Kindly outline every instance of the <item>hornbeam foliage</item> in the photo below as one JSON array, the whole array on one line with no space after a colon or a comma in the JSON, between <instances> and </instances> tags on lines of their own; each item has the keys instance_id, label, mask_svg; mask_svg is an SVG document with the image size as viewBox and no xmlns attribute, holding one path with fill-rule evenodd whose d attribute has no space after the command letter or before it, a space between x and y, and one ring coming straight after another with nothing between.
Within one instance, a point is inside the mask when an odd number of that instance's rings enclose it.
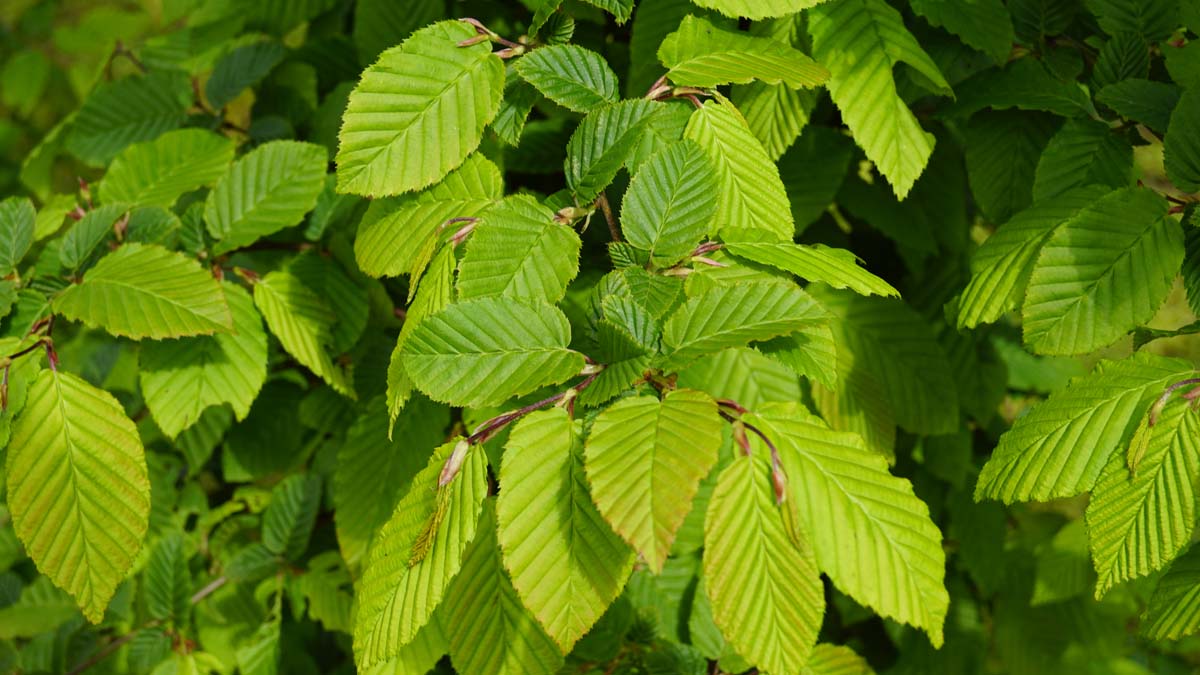
<instances>
[{"instance_id":1,"label":"hornbeam foliage","mask_svg":"<svg viewBox=\"0 0 1200 675\"><path fill-rule=\"evenodd\" d=\"M1185 673L1200 660L1200 545L1195 545L1200 438L1200 0L312 0L156 2L0 1L0 600L0 672L127 675L319 673L389 675L767 675Z\"/></svg>"}]
</instances>

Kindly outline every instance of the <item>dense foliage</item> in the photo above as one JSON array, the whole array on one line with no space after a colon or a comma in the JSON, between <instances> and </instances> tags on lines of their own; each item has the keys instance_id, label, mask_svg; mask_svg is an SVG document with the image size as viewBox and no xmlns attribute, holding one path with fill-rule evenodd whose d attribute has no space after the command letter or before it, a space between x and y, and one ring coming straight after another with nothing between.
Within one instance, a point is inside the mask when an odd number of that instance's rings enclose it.
<instances>
[{"instance_id":1,"label":"dense foliage","mask_svg":"<svg viewBox=\"0 0 1200 675\"><path fill-rule=\"evenodd\" d=\"M461 673L465 675L584 673L1184 673L1199 665L1200 547L1193 547L1200 468L1200 220L1200 0L127 0L7 0L0 5L0 441L4 447L0 543L0 671L20 673Z\"/></svg>"}]
</instances>

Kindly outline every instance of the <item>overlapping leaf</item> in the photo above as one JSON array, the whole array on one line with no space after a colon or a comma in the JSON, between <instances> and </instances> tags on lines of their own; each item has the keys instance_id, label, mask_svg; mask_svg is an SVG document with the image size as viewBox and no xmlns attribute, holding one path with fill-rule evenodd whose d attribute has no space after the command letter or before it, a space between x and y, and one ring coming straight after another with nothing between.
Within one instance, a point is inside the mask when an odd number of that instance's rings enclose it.
<instances>
[{"instance_id":1,"label":"overlapping leaf","mask_svg":"<svg viewBox=\"0 0 1200 675\"><path fill-rule=\"evenodd\" d=\"M567 184L580 203L592 202L608 186L636 148L650 119L661 110L662 104L639 99L624 101L591 111L578 126L568 142L565 169Z\"/></svg>"},{"instance_id":2,"label":"overlapping leaf","mask_svg":"<svg viewBox=\"0 0 1200 675\"><path fill-rule=\"evenodd\" d=\"M1187 192L1200 191L1200 120L1200 91L1189 89L1183 94L1171 115L1169 126L1164 140L1164 162L1168 176L1177 188Z\"/></svg>"},{"instance_id":3,"label":"overlapping leaf","mask_svg":"<svg viewBox=\"0 0 1200 675\"><path fill-rule=\"evenodd\" d=\"M1166 574L1161 577L1150 600L1145 622L1142 626L1142 632L1146 637L1156 640L1170 639L1175 640L1200 630L1200 548L1195 547L1175 560Z\"/></svg>"},{"instance_id":4,"label":"overlapping leaf","mask_svg":"<svg viewBox=\"0 0 1200 675\"><path fill-rule=\"evenodd\" d=\"M784 242L735 241L736 232L726 232L726 249L734 255L786 271L813 282L822 282L834 288L847 289L865 295L898 296L898 291L885 281L859 266L857 257L850 251L819 245L808 246Z\"/></svg>"},{"instance_id":5,"label":"overlapping leaf","mask_svg":"<svg viewBox=\"0 0 1200 675\"><path fill-rule=\"evenodd\" d=\"M752 19L786 16L817 5L826 0L693 0L695 5L715 10L727 16L734 17L744 17Z\"/></svg>"},{"instance_id":6,"label":"overlapping leaf","mask_svg":"<svg viewBox=\"0 0 1200 675\"><path fill-rule=\"evenodd\" d=\"M256 282L253 289L254 301L271 331L279 340L286 351L343 395L354 397L354 390L346 372L334 362L326 347L332 343L332 327L336 317L322 298L305 285L301 279L287 269L273 271Z\"/></svg>"},{"instance_id":7,"label":"overlapping leaf","mask_svg":"<svg viewBox=\"0 0 1200 675\"><path fill-rule=\"evenodd\" d=\"M1133 164L1133 149L1129 142L1103 124L1092 120L1070 120L1050 140L1038 162L1033 191L1033 200L1038 201L1061 194L1075 187L1099 184L1119 189L1130 184Z\"/></svg>"},{"instance_id":8,"label":"overlapping leaf","mask_svg":"<svg viewBox=\"0 0 1200 675\"><path fill-rule=\"evenodd\" d=\"M187 116L187 108L192 99L191 84L185 74L178 72L155 72L142 76L133 76L100 84L89 95L75 117L65 141L67 149L78 158L91 166L102 166L131 144L152 139L183 124Z\"/></svg>"},{"instance_id":9,"label":"overlapping leaf","mask_svg":"<svg viewBox=\"0 0 1200 675\"><path fill-rule=\"evenodd\" d=\"M105 203L125 203L142 206L160 206L169 209L181 195L204 186L212 185L224 174L234 155L235 145L231 140L209 131L191 128L165 133L152 141L129 146L116 157L109 167L99 188L101 197Z\"/></svg>"},{"instance_id":10,"label":"overlapping leaf","mask_svg":"<svg viewBox=\"0 0 1200 675\"><path fill-rule=\"evenodd\" d=\"M689 254L709 230L718 199L716 174L701 148L694 142L685 140L671 145L652 156L641 165L622 201L621 228L630 243L649 252L655 263L669 265Z\"/></svg>"},{"instance_id":11,"label":"overlapping leaf","mask_svg":"<svg viewBox=\"0 0 1200 675\"><path fill-rule=\"evenodd\" d=\"M32 203L28 198L10 197L0 202L0 272L5 276L15 270L33 243L35 230L36 213Z\"/></svg>"},{"instance_id":12,"label":"overlapping leaf","mask_svg":"<svg viewBox=\"0 0 1200 675\"><path fill-rule=\"evenodd\" d=\"M584 113L617 101L619 84L616 76L603 57L592 51L575 45L563 44L536 49L516 62L516 72L548 98L573 111Z\"/></svg>"},{"instance_id":13,"label":"overlapping leaf","mask_svg":"<svg viewBox=\"0 0 1200 675\"><path fill-rule=\"evenodd\" d=\"M976 0L956 3L952 0L913 0L911 4L914 11L934 25L942 27L959 38L966 44L985 53L995 62L1003 63L1011 52L1014 39L1013 23L1009 12L1001 0Z\"/></svg>"},{"instance_id":14,"label":"overlapping leaf","mask_svg":"<svg viewBox=\"0 0 1200 675\"><path fill-rule=\"evenodd\" d=\"M679 85L705 88L734 83L748 83L755 80L770 84L785 84L791 88L813 87L822 84L829 76L829 72L801 51L782 41L722 29L705 19L688 15L677 30L664 40L658 50L659 60L668 67L670 80Z\"/></svg>"}]
</instances>

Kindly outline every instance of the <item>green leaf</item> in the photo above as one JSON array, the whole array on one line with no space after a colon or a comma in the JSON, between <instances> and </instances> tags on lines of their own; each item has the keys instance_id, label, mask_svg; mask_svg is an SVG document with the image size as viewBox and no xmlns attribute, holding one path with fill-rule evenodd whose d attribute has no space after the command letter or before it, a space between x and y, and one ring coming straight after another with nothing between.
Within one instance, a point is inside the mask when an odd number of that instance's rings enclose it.
<instances>
[{"instance_id":1,"label":"green leaf","mask_svg":"<svg viewBox=\"0 0 1200 675\"><path fill-rule=\"evenodd\" d=\"M79 609L69 595L52 584L49 578L39 575L28 585L21 589L20 595L12 604L0 609L0 639L10 640L14 638L31 638L45 632L54 630L66 622L79 616Z\"/></svg>"},{"instance_id":2,"label":"green leaf","mask_svg":"<svg viewBox=\"0 0 1200 675\"><path fill-rule=\"evenodd\" d=\"M715 221L722 228L756 229L779 240L789 240L795 235L790 206L777 168L753 134L740 114L726 99L716 103L710 101L691 115L684 137L696 142L703 150L716 172L719 186Z\"/></svg>"},{"instance_id":3,"label":"green leaf","mask_svg":"<svg viewBox=\"0 0 1200 675\"><path fill-rule=\"evenodd\" d=\"M731 399L753 410L764 403L774 401L781 402L798 400L802 397L797 373L778 360L770 358L752 348L741 347L724 350L710 357L699 361L679 373L677 385L682 388L689 388L703 391L715 398Z\"/></svg>"},{"instance_id":4,"label":"green leaf","mask_svg":"<svg viewBox=\"0 0 1200 675\"><path fill-rule=\"evenodd\" d=\"M813 298L837 318L831 322L839 358L838 373L839 381L854 380L857 373L867 373L877 382L876 395L886 400L897 424L908 431L925 434L953 433L959 425L955 378L949 362L928 323L901 300L859 296L845 291L818 288L811 290Z\"/></svg>"},{"instance_id":5,"label":"green leaf","mask_svg":"<svg viewBox=\"0 0 1200 675\"><path fill-rule=\"evenodd\" d=\"M578 273L581 242L577 233L569 226L556 222L554 212L529 195L513 195L483 214L469 240L460 266L457 287L460 298L467 299L501 296L557 303L564 295L568 284Z\"/></svg>"},{"instance_id":6,"label":"green leaf","mask_svg":"<svg viewBox=\"0 0 1200 675\"><path fill-rule=\"evenodd\" d=\"M614 15L618 24L623 24L629 19L632 14L635 0L584 0L590 4L605 10Z\"/></svg>"},{"instance_id":7,"label":"green leaf","mask_svg":"<svg viewBox=\"0 0 1200 675\"><path fill-rule=\"evenodd\" d=\"M1092 557L1097 572L1096 597L1101 598L1109 588L1120 582L1144 576L1164 567L1190 542L1195 523L1195 484L1200 478L1200 415L1186 399L1176 398L1166 404L1149 430L1144 456L1131 472L1122 453L1113 452L1093 488L1086 515Z\"/></svg>"},{"instance_id":8,"label":"green leaf","mask_svg":"<svg viewBox=\"0 0 1200 675\"><path fill-rule=\"evenodd\" d=\"M332 343L332 333L335 316L323 299L315 293L297 276L287 269L272 272L256 282L253 289L254 302L266 321L268 327L288 353L341 394L353 398L355 394L346 372L334 362L326 347Z\"/></svg>"},{"instance_id":9,"label":"green leaf","mask_svg":"<svg viewBox=\"0 0 1200 675\"><path fill-rule=\"evenodd\" d=\"M412 0L401 5L387 0L357 0L354 9L354 21L352 36L358 47L359 63L374 63L382 51L398 43L415 30L445 17L446 9L445 0Z\"/></svg>"},{"instance_id":10,"label":"green leaf","mask_svg":"<svg viewBox=\"0 0 1200 675\"><path fill-rule=\"evenodd\" d=\"M1001 0L968 0L964 2L955 2L951 0L912 0L911 5L915 13L923 17L933 25L941 27L960 38L965 44L986 54L996 63L1004 63L1010 54L1015 37L1011 16Z\"/></svg>"},{"instance_id":11,"label":"green leaf","mask_svg":"<svg viewBox=\"0 0 1200 675\"><path fill-rule=\"evenodd\" d=\"M132 76L100 84L90 93L75 117L65 141L67 149L86 164L98 167L105 165L126 147L134 143L151 140L163 133L181 126L187 118L187 109L192 101L191 85L187 75L179 72L155 72L142 76Z\"/></svg>"},{"instance_id":12,"label":"green leaf","mask_svg":"<svg viewBox=\"0 0 1200 675\"><path fill-rule=\"evenodd\" d=\"M943 583L945 564L941 533L930 519L927 505L916 497L908 480L890 475L883 458L867 449L859 435L829 430L825 423L795 403L764 406L760 413L746 417L779 446L789 485L789 494L806 525L821 570L828 574L837 586L859 602L871 607L882 615L925 630L934 646L942 646L944 621L950 600ZM757 442L753 450L760 456L767 454L765 446Z\"/></svg>"},{"instance_id":13,"label":"green leaf","mask_svg":"<svg viewBox=\"0 0 1200 675\"><path fill-rule=\"evenodd\" d=\"M736 652L765 671L781 673L798 672L812 652L824 611L824 591L811 550L803 550L793 539L795 525L788 501L782 507L775 504L770 465L764 448L751 457L739 456L721 472L706 515L703 573L715 623Z\"/></svg>"},{"instance_id":14,"label":"green leaf","mask_svg":"<svg viewBox=\"0 0 1200 675\"><path fill-rule=\"evenodd\" d=\"M808 123L810 114L817 102L817 92L813 90L796 90L784 85L771 85L760 82L753 82L747 85L737 85L732 88L731 100L742 113L749 129L761 143L771 159L776 162L799 137Z\"/></svg>"},{"instance_id":15,"label":"green leaf","mask_svg":"<svg viewBox=\"0 0 1200 675\"><path fill-rule=\"evenodd\" d=\"M548 46L534 50L517 61L515 67L517 73L549 99L575 112L585 113L619 101L619 85L617 77L602 56L593 51L575 45L563 44Z\"/></svg>"},{"instance_id":16,"label":"green leaf","mask_svg":"<svg viewBox=\"0 0 1200 675\"><path fill-rule=\"evenodd\" d=\"M205 94L210 106L220 111L230 103L244 90L255 85L270 73L286 56L288 50L281 44L274 41L260 41L236 47L217 61L212 73L205 85Z\"/></svg>"},{"instance_id":17,"label":"green leaf","mask_svg":"<svg viewBox=\"0 0 1200 675\"><path fill-rule=\"evenodd\" d=\"M520 599L563 651L567 652L590 630L619 595L629 577L635 558L634 552L615 534L596 508L590 496L585 476L581 423L574 421L559 407L526 415L511 431L500 470L500 482L504 485L497 502L498 535L504 562Z\"/></svg>"},{"instance_id":18,"label":"green leaf","mask_svg":"<svg viewBox=\"0 0 1200 675\"><path fill-rule=\"evenodd\" d=\"M444 440L450 418L449 409L420 396L408 402L391 426L380 399L372 400L361 415L351 424L338 454L333 486L334 517L340 548L348 566L357 571L379 527L385 523L413 479L426 464L433 450Z\"/></svg>"},{"instance_id":19,"label":"green leaf","mask_svg":"<svg viewBox=\"0 0 1200 675\"><path fill-rule=\"evenodd\" d=\"M502 564L501 550L497 538L497 526L493 501L485 501L478 534L465 554L462 569L447 591L442 622L448 634L450 658L458 671L482 675L554 675L564 660L555 642L544 632L530 612L522 604Z\"/></svg>"},{"instance_id":20,"label":"green leaf","mask_svg":"<svg viewBox=\"0 0 1200 675\"><path fill-rule=\"evenodd\" d=\"M558 309L544 303L533 304L511 299L486 298L457 303L427 317L416 327L401 348L404 366L416 385L434 400L471 408L498 405L514 397L529 393L543 386L561 382L579 373L584 365L583 355L568 349L570 329L567 319Z\"/></svg>"},{"instance_id":21,"label":"green leaf","mask_svg":"<svg viewBox=\"0 0 1200 675\"><path fill-rule=\"evenodd\" d=\"M1164 162L1168 176L1175 186L1185 192L1200 192L1200 91L1190 89L1185 91L1171 115L1169 127L1163 140L1164 154Z\"/></svg>"},{"instance_id":22,"label":"green leaf","mask_svg":"<svg viewBox=\"0 0 1200 675\"><path fill-rule=\"evenodd\" d=\"M661 266L674 264L690 253L710 229L710 224L716 212L717 194L716 174L701 148L693 141L685 140L670 145L652 156L640 166L622 201L620 222L623 233L631 244L649 252L655 263Z\"/></svg>"},{"instance_id":23,"label":"green leaf","mask_svg":"<svg viewBox=\"0 0 1200 675\"><path fill-rule=\"evenodd\" d=\"M188 566L188 557L185 551L183 536L178 532L172 532L157 543L150 555L147 563L142 586L145 596L148 613L152 618L163 621L171 619L180 624L186 621L191 606L192 580Z\"/></svg>"},{"instance_id":24,"label":"green leaf","mask_svg":"<svg viewBox=\"0 0 1200 675\"><path fill-rule=\"evenodd\" d=\"M447 588L460 569L468 546L475 535L484 498L487 492L486 462L482 448L469 449L458 474L446 486L438 487L438 477L451 452L460 441L452 440L435 452L426 468L414 478L412 485L372 544L368 560L357 588L358 607L355 619L354 650L358 668L365 669L397 656L405 646L413 642L443 599ZM429 549L420 560L413 561L412 553L423 537Z\"/></svg>"},{"instance_id":25,"label":"green leaf","mask_svg":"<svg viewBox=\"0 0 1200 675\"><path fill-rule=\"evenodd\" d=\"M850 251L828 247L820 244L811 246L788 243L745 241L728 241L725 247L733 255L789 272L812 282L821 282L840 289L849 289L864 295L899 296L899 292L888 283L859 266L857 257ZM730 229L726 234L727 240L737 235Z\"/></svg>"},{"instance_id":26,"label":"green leaf","mask_svg":"<svg viewBox=\"0 0 1200 675\"><path fill-rule=\"evenodd\" d=\"M856 151L853 140L833 129L824 127L810 126L805 129L796 143L779 159L779 172L791 205L791 209L797 232L802 232L822 215L834 201L835 196L842 185Z\"/></svg>"},{"instance_id":27,"label":"green leaf","mask_svg":"<svg viewBox=\"0 0 1200 675\"><path fill-rule=\"evenodd\" d=\"M633 153L650 119L662 109L663 104L640 99L624 101L591 111L583 120L568 140L565 170L567 183L580 204L593 202L613 180L618 172Z\"/></svg>"},{"instance_id":28,"label":"green leaf","mask_svg":"<svg viewBox=\"0 0 1200 675\"><path fill-rule=\"evenodd\" d=\"M898 93L892 71L899 63L906 63L936 87L935 93L950 95L952 90L934 63L904 26L901 15L883 0L835 0L814 8L809 14L809 32L812 37L814 58L828 68L832 74L827 85L833 100L858 143L892 186L898 199L904 198L923 171L933 151L935 137L923 129Z\"/></svg>"},{"instance_id":29,"label":"green leaf","mask_svg":"<svg viewBox=\"0 0 1200 675\"><path fill-rule=\"evenodd\" d=\"M139 374L142 393L155 421L167 436L175 438L185 429L196 423L206 408L228 402L239 420L245 419L267 376L267 340L262 321L249 294L239 286L227 281L222 287L233 318L232 332L143 344L139 354Z\"/></svg>"},{"instance_id":30,"label":"green leaf","mask_svg":"<svg viewBox=\"0 0 1200 675\"><path fill-rule=\"evenodd\" d=\"M1033 188L1033 200L1038 201L1064 193L1073 188L1091 185L1103 185L1115 188L1127 187L1131 182L1133 174L1133 148L1127 140L1114 132L1105 124L1092 120L1080 119L1069 121L1050 139L1038 163Z\"/></svg>"},{"instance_id":31,"label":"green leaf","mask_svg":"<svg viewBox=\"0 0 1200 675\"><path fill-rule=\"evenodd\" d=\"M800 672L800 675L874 675L874 671L864 659L848 647L840 645L824 644L818 644L814 649L808 661Z\"/></svg>"},{"instance_id":32,"label":"green leaf","mask_svg":"<svg viewBox=\"0 0 1200 675\"><path fill-rule=\"evenodd\" d=\"M404 365L402 348L407 339L425 317L444 309L452 302L454 292L453 285L456 262L453 246L445 246L435 255L415 294L390 359L387 376L387 395L389 419L393 421L412 393L414 385Z\"/></svg>"},{"instance_id":33,"label":"green leaf","mask_svg":"<svg viewBox=\"0 0 1200 675\"><path fill-rule=\"evenodd\" d=\"M113 161L99 186L100 198L106 203L123 203L171 208L181 195L205 186L211 186L223 175L234 156L235 144L229 139L204 129L189 128L168 132L151 141L132 145L124 149Z\"/></svg>"},{"instance_id":34,"label":"green leaf","mask_svg":"<svg viewBox=\"0 0 1200 675\"><path fill-rule=\"evenodd\" d=\"M40 571L72 595L90 622L99 623L111 598L139 553L150 519L150 484L143 448L134 424L128 418L119 402L111 395L68 373L43 369L29 389L26 405L14 421L7 456L7 501L15 531Z\"/></svg>"},{"instance_id":35,"label":"green leaf","mask_svg":"<svg viewBox=\"0 0 1200 675\"><path fill-rule=\"evenodd\" d=\"M968 123L966 135L966 163L971 192L984 215L992 222L1002 223L1031 205L1039 160L1060 126L1060 119L1051 115L1038 112L1012 111L986 111L974 115Z\"/></svg>"},{"instance_id":36,"label":"green leaf","mask_svg":"<svg viewBox=\"0 0 1200 675\"><path fill-rule=\"evenodd\" d=\"M70 228L62 238L58 257L63 267L70 271L77 271L100 255L102 244L113 236L115 222L129 214L128 205L110 204L88 210L84 216Z\"/></svg>"},{"instance_id":37,"label":"green leaf","mask_svg":"<svg viewBox=\"0 0 1200 675\"><path fill-rule=\"evenodd\" d=\"M794 284L781 281L756 281L728 286L718 286L691 299L670 316L664 327L663 341L667 367L677 369L697 358L720 350L795 332L815 323L822 323L829 317L816 301Z\"/></svg>"},{"instance_id":38,"label":"green leaf","mask_svg":"<svg viewBox=\"0 0 1200 675\"><path fill-rule=\"evenodd\" d=\"M1065 390L1055 393L1016 422L1010 430L1001 436L998 446L981 472L975 490L976 500L988 498L1010 503L1021 501L1041 501L1074 496L1091 489L1111 455L1122 445L1128 434L1150 404L1168 385L1191 376L1194 371L1189 363L1140 352L1123 361L1102 361L1093 374L1073 381Z\"/></svg>"},{"instance_id":39,"label":"green leaf","mask_svg":"<svg viewBox=\"0 0 1200 675\"><path fill-rule=\"evenodd\" d=\"M1086 5L1096 17L1100 27L1111 35L1132 31L1143 36L1148 42L1155 42L1171 35L1180 26L1179 3L1173 0L1086 0Z\"/></svg>"},{"instance_id":40,"label":"green leaf","mask_svg":"<svg viewBox=\"0 0 1200 675\"><path fill-rule=\"evenodd\" d=\"M297 277L310 290L325 301L333 312L335 319L331 326L328 346L331 353L337 355L350 351L358 342L367 327L370 312L368 291L360 282L361 276L353 276L335 257L323 255L316 250L308 250L293 258L288 265L288 271Z\"/></svg>"},{"instance_id":41,"label":"green leaf","mask_svg":"<svg viewBox=\"0 0 1200 675\"><path fill-rule=\"evenodd\" d=\"M604 517L623 538L640 553L652 572L660 574L678 529L687 515L700 483L716 462L723 424L714 401L706 394L691 390L675 390L662 399L644 396L622 399L600 413L593 423L585 447L585 465L593 499Z\"/></svg>"},{"instance_id":42,"label":"green leaf","mask_svg":"<svg viewBox=\"0 0 1200 675\"><path fill-rule=\"evenodd\" d=\"M356 261L363 272L372 276L397 276L411 272L424 246L436 237L440 228L453 218L479 216L503 196L503 181L498 167L481 155L473 154L460 166L434 185L410 198L404 198L397 204L392 200L377 200L371 204L359 225L354 245Z\"/></svg>"},{"instance_id":43,"label":"green leaf","mask_svg":"<svg viewBox=\"0 0 1200 675\"><path fill-rule=\"evenodd\" d=\"M395 195L430 185L458 166L479 146L484 128L497 114L504 86L504 64L492 53L488 41L462 48L456 45L477 35L473 27L462 22L444 20L413 33L405 42L384 52L366 71L350 96L340 133L337 159L338 191L371 196Z\"/></svg>"},{"instance_id":44,"label":"green leaf","mask_svg":"<svg viewBox=\"0 0 1200 675\"><path fill-rule=\"evenodd\" d=\"M1064 81L1053 75L1041 61L1031 56L1025 56L1009 63L1002 69L995 68L982 71L957 85L957 102L946 111L947 115L967 117L984 108L999 110L1012 109L1046 111L1064 117L1070 118L1088 114L1092 109L1089 98L1078 83Z\"/></svg>"},{"instance_id":45,"label":"green leaf","mask_svg":"<svg viewBox=\"0 0 1200 675\"><path fill-rule=\"evenodd\" d=\"M129 243L108 254L86 273L81 283L67 287L51 304L55 312L67 318L103 329L114 335L136 339L149 338L158 339L231 332L234 326L230 309L219 283L195 261L156 245Z\"/></svg>"},{"instance_id":46,"label":"green leaf","mask_svg":"<svg viewBox=\"0 0 1200 675\"><path fill-rule=\"evenodd\" d=\"M1142 634L1153 640L1176 640L1200 630L1200 548L1194 546L1186 554L1177 558L1172 564L1168 572L1160 578L1151 598L1141 630Z\"/></svg>"},{"instance_id":47,"label":"green leaf","mask_svg":"<svg viewBox=\"0 0 1200 675\"><path fill-rule=\"evenodd\" d=\"M685 17L677 30L666 37L659 47L658 58L669 69L668 76L677 85L706 88L735 83L748 83L756 80L769 84L784 84L793 89L818 86L828 80L829 72L805 54L783 41L721 29L706 19L689 15Z\"/></svg>"},{"instance_id":48,"label":"green leaf","mask_svg":"<svg viewBox=\"0 0 1200 675\"><path fill-rule=\"evenodd\" d=\"M248 245L261 238L300 223L306 213L314 207L324 186L327 155L325 148L315 144L292 141L273 141L260 146L237 161L221 179L207 198L204 215L209 234L218 241L213 247L213 253L220 254Z\"/></svg>"},{"instance_id":49,"label":"green leaf","mask_svg":"<svg viewBox=\"0 0 1200 675\"><path fill-rule=\"evenodd\" d=\"M1159 135L1167 132L1172 112L1177 105L1182 93L1179 87L1172 84L1141 79L1131 79L1106 86L1097 93L1097 101L1109 107L1126 119L1144 124Z\"/></svg>"},{"instance_id":50,"label":"green leaf","mask_svg":"<svg viewBox=\"0 0 1200 675\"><path fill-rule=\"evenodd\" d=\"M1145 78L1149 75L1151 63L1150 47L1140 35L1126 32L1119 34L1104 44L1093 69L1092 86L1098 90L1107 85L1131 78Z\"/></svg>"},{"instance_id":51,"label":"green leaf","mask_svg":"<svg viewBox=\"0 0 1200 675\"><path fill-rule=\"evenodd\" d=\"M1178 223L1167 216L1167 201L1146 188L1129 188L1106 195L1056 231L1043 247L1032 272L1022 310L1024 341L1035 352L1045 354L1081 354L1106 346L1152 318L1169 293L1184 257L1183 236Z\"/></svg>"},{"instance_id":52,"label":"green leaf","mask_svg":"<svg viewBox=\"0 0 1200 675\"><path fill-rule=\"evenodd\" d=\"M34 241L36 213L32 203L28 198L10 197L0 202L0 276L6 276L15 271Z\"/></svg>"},{"instance_id":53,"label":"green leaf","mask_svg":"<svg viewBox=\"0 0 1200 675\"><path fill-rule=\"evenodd\" d=\"M743 17L756 20L765 18L786 16L816 6L826 0L692 0L696 5L717 11L729 17Z\"/></svg>"},{"instance_id":54,"label":"green leaf","mask_svg":"<svg viewBox=\"0 0 1200 675\"><path fill-rule=\"evenodd\" d=\"M262 535L263 544L272 552L290 560L297 560L307 549L321 500L321 479L309 473L293 474L277 484L271 491L271 501L263 516Z\"/></svg>"},{"instance_id":55,"label":"green leaf","mask_svg":"<svg viewBox=\"0 0 1200 675\"><path fill-rule=\"evenodd\" d=\"M980 246L971 261L972 277L961 295L958 307L957 324L959 328L971 328L998 320L1006 313L1017 308L1023 299L1028 281L1041 248L1059 226L1070 221L1086 208L1109 192L1106 188L1098 186L1070 190L1051 199L1045 200L1018 213Z\"/></svg>"}]
</instances>

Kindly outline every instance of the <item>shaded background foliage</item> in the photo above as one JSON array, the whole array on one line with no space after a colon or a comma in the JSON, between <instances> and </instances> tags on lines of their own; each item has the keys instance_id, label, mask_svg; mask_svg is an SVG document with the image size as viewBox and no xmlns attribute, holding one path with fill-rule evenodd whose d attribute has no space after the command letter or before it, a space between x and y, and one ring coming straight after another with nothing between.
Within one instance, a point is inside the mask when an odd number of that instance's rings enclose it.
<instances>
[{"instance_id":1,"label":"shaded background foliage","mask_svg":"<svg viewBox=\"0 0 1200 675\"><path fill-rule=\"evenodd\" d=\"M828 584L821 642L850 646L878 673L1190 673L1200 662L1196 638L1150 640L1143 616L1163 571L1120 585L1096 601L1083 496L1009 506L972 499L980 469L1014 419L1104 358L1125 358L1135 349L1195 361L1194 315L1183 286L1197 278L1190 254L1180 284L1173 269L1159 282L1170 297L1134 335L1035 357L1022 344L1022 326L1010 316L966 333L955 305L971 278L972 252L997 228L1035 203L1089 183L1121 188L1139 182L1171 197L1171 210L1193 220L1195 183L1166 176L1161 143L1183 92L1200 81L1200 6L1159 0L981 0L971 3L915 0L892 3L934 67L911 57L894 69L895 95L937 139L926 167L901 161L877 172L842 126L888 112L882 98L870 97L851 114L823 89L788 90L752 82L724 88L780 169L799 241L847 248L896 288L942 347L933 367L911 362L862 316L835 326L835 339L891 377L920 379L933 405L891 400L883 421L863 427L867 442L912 483L944 535L950 608L940 651L918 630L881 618ZM226 263L266 275L303 249L301 266L338 298L333 353L300 366L282 337L270 341L266 383L258 396L168 418L147 412L146 364L178 357L63 320L53 334L63 368L116 396L146 445L152 503L147 547L97 626L87 623L73 600L37 574L5 512L0 525L0 670L16 672L351 672L351 571L358 567L374 529L336 522L333 506L340 499L381 523L392 509L373 493L400 494L450 428L471 428L495 410L457 412L419 397L401 414L390 447L415 454L413 464L374 485L338 484L335 470L357 446L387 444L385 376L408 288L402 278L369 279L352 246L360 224L378 216L367 199L335 193L332 173L292 226L228 257ZM345 102L364 68L415 30L440 19L473 15L507 38L523 34L539 3L474 0L378 0L93 2L9 0L0 7L0 195L30 195L38 205L37 235L22 295L9 285L3 335L18 338L31 323L26 305L64 288L75 270L96 262L86 247L72 259L70 236L45 239L73 224L77 207L107 231L120 214L88 208L108 164L128 146L182 127L217 131L247 150L271 141L299 139L325 147L307 161L320 175L335 155ZM704 672L745 670L713 626L693 550L669 559L661 576L637 568L620 598L569 655L563 672ZM566 0L549 33L600 53L619 76L622 96L640 97L664 71L658 47L689 13L730 29L760 29L679 0L643 0L624 22L633 2ZM581 116L538 95L510 73L507 95L532 111L527 123L501 118L485 136L480 151L504 170L504 190L550 194L562 189L564 149ZM800 393L832 422L881 386L820 369L819 359L776 391ZM168 220L174 247L204 251L206 188L141 217ZM599 215L583 234L582 270L567 296L576 310L608 264L608 234ZM775 34L825 63L837 51L796 26L774 26ZM814 291L845 318L855 309ZM623 194L629 178L622 172L609 195ZM338 395L344 386L358 391L357 402Z\"/></svg>"}]
</instances>

